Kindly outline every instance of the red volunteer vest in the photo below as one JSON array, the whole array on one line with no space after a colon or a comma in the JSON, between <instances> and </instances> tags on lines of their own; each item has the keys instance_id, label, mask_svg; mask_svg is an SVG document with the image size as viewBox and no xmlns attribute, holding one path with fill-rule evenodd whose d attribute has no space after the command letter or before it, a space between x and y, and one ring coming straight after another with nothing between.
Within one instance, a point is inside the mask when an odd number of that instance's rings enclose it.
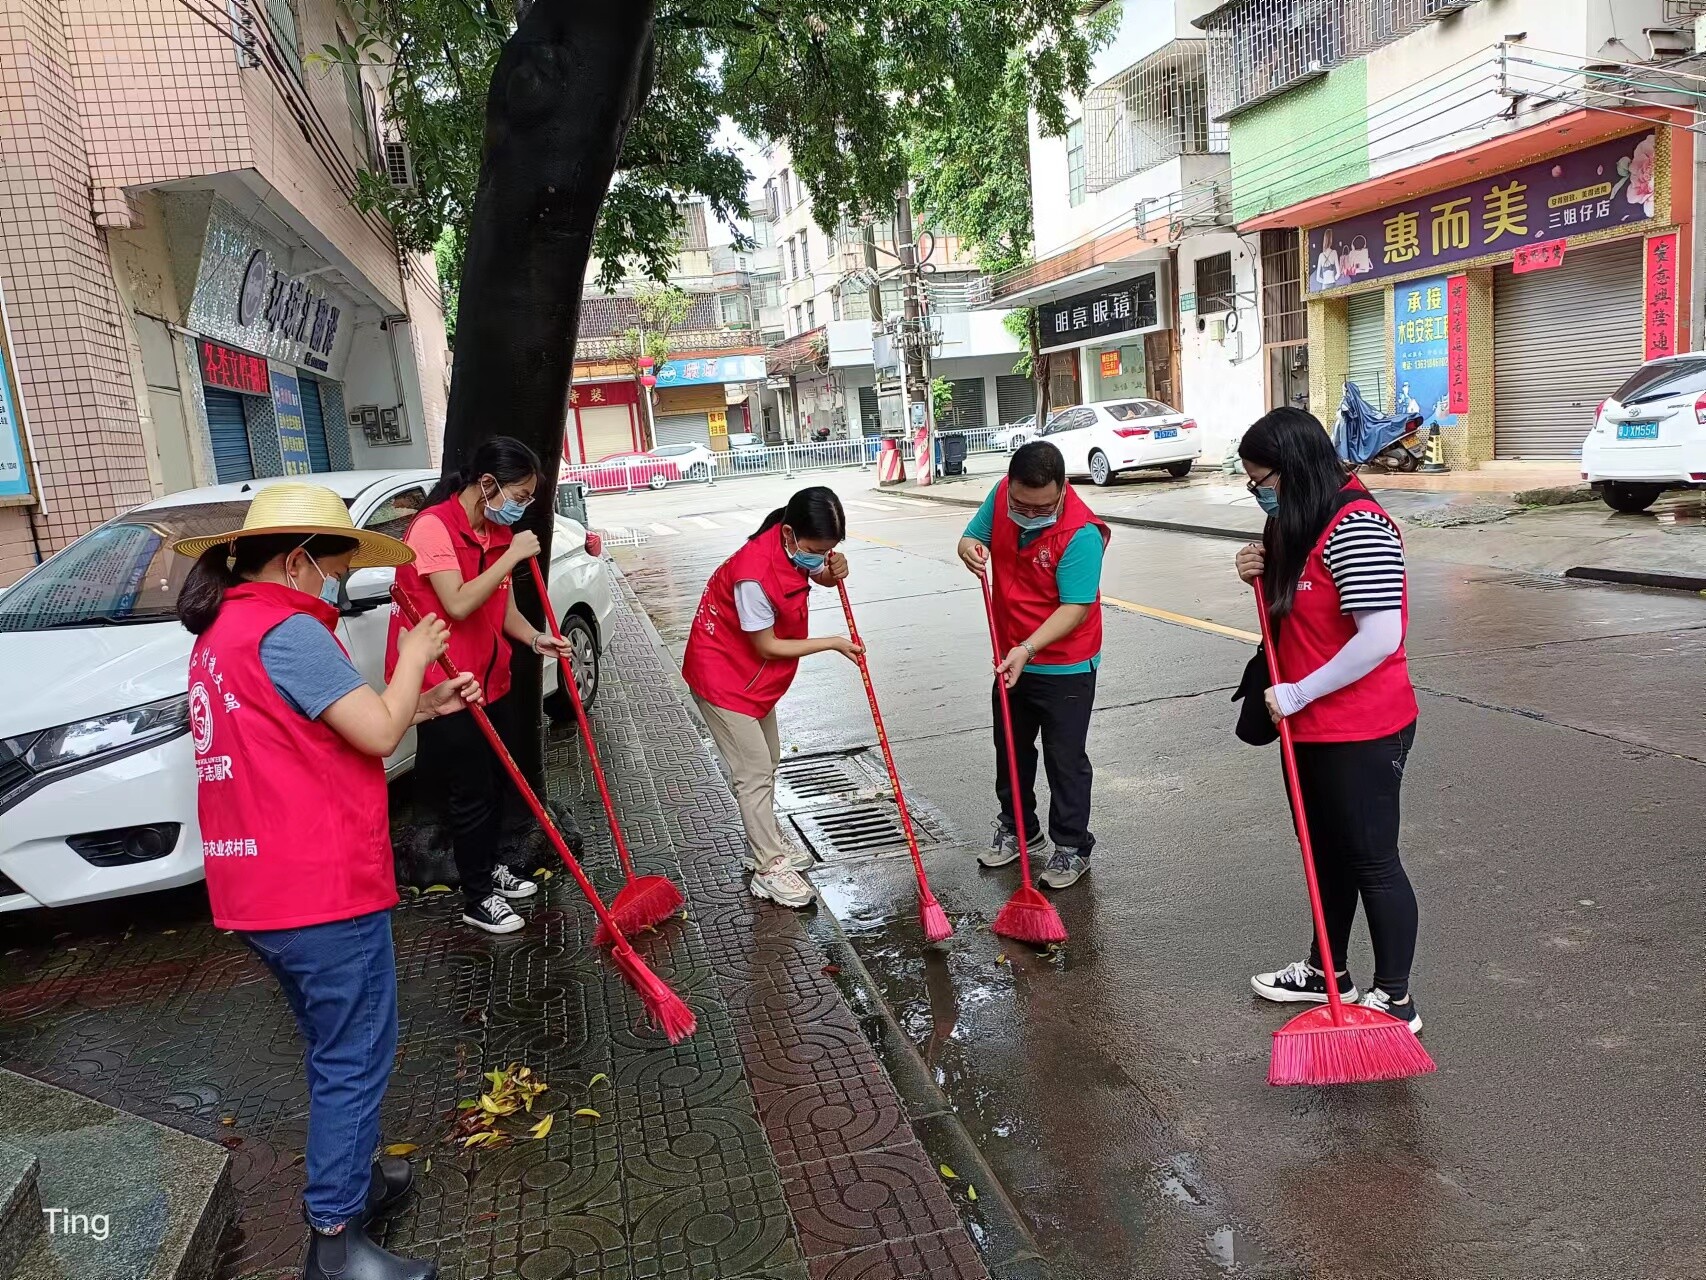
<instances>
[{"instance_id":1,"label":"red volunteer vest","mask_svg":"<svg viewBox=\"0 0 1706 1280\"><path fill-rule=\"evenodd\" d=\"M1283 682L1295 683L1323 665L1343 647L1356 630L1353 617L1341 611L1340 597L1323 555L1330 533L1353 512L1385 512L1354 477L1346 486L1364 492L1334 515L1312 549L1301 575L1292 610L1280 624L1275 643L1277 665ZM1401 642L1398 650L1362 679L1309 705L1290 719L1295 740L1306 742L1348 742L1373 740L1393 735L1417 719L1419 710L1408 672L1405 645ZM1408 596L1406 580L1402 607L1404 631L1407 636Z\"/></svg>"},{"instance_id":2,"label":"red volunteer vest","mask_svg":"<svg viewBox=\"0 0 1706 1280\"><path fill-rule=\"evenodd\" d=\"M511 648L503 630L512 586L507 578L481 607L461 622L452 622L448 655L459 671L475 673L487 702L495 702L511 688ZM511 529L489 521L487 527L489 545L480 545L457 494L448 499L417 514L416 520L430 514L439 518L449 532L464 582L475 580L499 560L514 539ZM397 568L395 582L423 617L430 613L445 617L444 608L431 584L410 564ZM393 605L387 645L385 672L388 682L395 670L403 621L400 611ZM429 666L422 686L429 689L447 679L436 663Z\"/></svg>"},{"instance_id":3,"label":"red volunteer vest","mask_svg":"<svg viewBox=\"0 0 1706 1280\"><path fill-rule=\"evenodd\" d=\"M1004 654L1030 637L1061 604L1056 577L1060 559L1073 536L1087 525L1096 527L1106 547L1110 537L1109 529L1067 485L1061 514L1054 525L1021 549L1019 528L1008 515L1008 481L1004 479L996 488L991 551L995 571L994 588L997 623ZM1046 665L1070 665L1088 661L1101 652L1103 625L1099 594L1081 626L1061 640L1037 652L1032 661Z\"/></svg>"},{"instance_id":4,"label":"red volunteer vest","mask_svg":"<svg viewBox=\"0 0 1706 1280\"><path fill-rule=\"evenodd\" d=\"M792 563L783 547L779 525L753 538L718 568L706 586L694 619L683 663L683 678L694 693L716 707L761 719L769 714L791 685L798 666L797 660L765 660L759 656L740 624L733 591L739 581L756 581L761 585L775 613L774 632L778 638L794 640L807 638L810 579Z\"/></svg>"},{"instance_id":5,"label":"red volunteer vest","mask_svg":"<svg viewBox=\"0 0 1706 1280\"><path fill-rule=\"evenodd\" d=\"M190 659L189 712L198 778L198 807L207 889L216 926L241 932L285 929L345 920L393 907L398 901L388 820L388 800L383 760L360 753L327 725L307 719L285 701L262 666L259 644L271 629L297 613L308 613L332 630L338 613L315 598L282 585L251 583L228 590L215 624L197 640Z\"/></svg>"}]
</instances>

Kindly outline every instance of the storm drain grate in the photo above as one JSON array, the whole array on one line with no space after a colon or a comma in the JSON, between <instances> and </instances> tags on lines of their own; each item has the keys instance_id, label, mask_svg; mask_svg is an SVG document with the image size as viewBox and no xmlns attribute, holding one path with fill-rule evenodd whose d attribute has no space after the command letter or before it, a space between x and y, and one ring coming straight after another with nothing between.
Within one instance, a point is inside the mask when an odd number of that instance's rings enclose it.
<instances>
[{"instance_id":1,"label":"storm drain grate","mask_svg":"<svg viewBox=\"0 0 1706 1280\"><path fill-rule=\"evenodd\" d=\"M1527 589L1549 591L1576 589L1590 584L1581 581L1544 575L1523 573L1514 573L1492 579L1495 583Z\"/></svg>"},{"instance_id":2,"label":"storm drain grate","mask_svg":"<svg viewBox=\"0 0 1706 1280\"><path fill-rule=\"evenodd\" d=\"M776 804L784 812L838 805L889 793L886 777L879 776L865 765L862 753L842 753L785 759L778 765Z\"/></svg>"},{"instance_id":3,"label":"storm drain grate","mask_svg":"<svg viewBox=\"0 0 1706 1280\"><path fill-rule=\"evenodd\" d=\"M884 803L852 806L791 815L790 821L818 859L825 862L847 861L861 858L904 854L909 850L897 808ZM938 843L937 836L916 812L911 812L913 830L921 846Z\"/></svg>"}]
</instances>

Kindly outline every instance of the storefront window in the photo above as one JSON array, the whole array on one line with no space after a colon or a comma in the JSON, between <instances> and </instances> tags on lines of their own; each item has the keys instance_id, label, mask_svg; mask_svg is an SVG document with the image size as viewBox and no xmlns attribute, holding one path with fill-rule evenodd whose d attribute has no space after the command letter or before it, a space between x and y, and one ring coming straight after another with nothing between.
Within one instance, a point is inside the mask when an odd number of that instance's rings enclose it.
<instances>
[{"instance_id":1,"label":"storefront window","mask_svg":"<svg viewBox=\"0 0 1706 1280\"><path fill-rule=\"evenodd\" d=\"M1133 342L1088 348L1086 353L1090 377L1091 394L1088 400L1096 402L1145 396L1149 394L1148 373L1143 342L1138 340Z\"/></svg>"}]
</instances>

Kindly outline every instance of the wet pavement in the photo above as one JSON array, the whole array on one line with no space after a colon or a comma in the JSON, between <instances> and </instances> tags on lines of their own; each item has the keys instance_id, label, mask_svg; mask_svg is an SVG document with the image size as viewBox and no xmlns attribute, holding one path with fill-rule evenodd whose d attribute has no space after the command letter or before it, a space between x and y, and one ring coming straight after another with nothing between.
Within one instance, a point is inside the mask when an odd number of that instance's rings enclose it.
<instances>
[{"instance_id":1,"label":"wet pavement","mask_svg":"<svg viewBox=\"0 0 1706 1280\"><path fill-rule=\"evenodd\" d=\"M1026 1240L1009 1236L980 1256L957 1212L968 1197L941 1176L936 1136L914 1132L889 1080L799 916L756 903L743 889L739 816L641 616L621 608L594 720L639 871L668 874L687 891L687 914L636 942L651 964L695 1009L699 1031L677 1047L646 1026L637 1002L589 944L593 922L564 874L522 909L527 930L497 939L461 926L457 897L427 892L394 913L401 1029L399 1059L382 1115L382 1142L414 1144L420 1194L386 1228L385 1243L406 1255L438 1257L445 1280L664 1280L881 1280L902 1276L1014 1280L1030 1275ZM212 927L201 889L0 919L0 1063L224 1145L239 1210L221 1273L229 1279L296 1276L304 1237L299 1208L307 1103L300 1045L278 987L238 942ZM509 1146L469 1151L446 1142L461 1100L479 1096L484 1072L525 1064L551 1086L530 1118L554 1117L542 1140L515 1123ZM548 755L555 800L572 800L587 842L587 862L608 898L620 879L578 742L559 733ZM79 1280L131 1274L95 1263Z\"/></svg>"},{"instance_id":2,"label":"wet pavement","mask_svg":"<svg viewBox=\"0 0 1706 1280\"><path fill-rule=\"evenodd\" d=\"M831 480L849 501L851 592L909 800L925 817L932 884L959 929L941 950L921 946L908 863L898 847L846 852L798 795L784 803L824 860L813 876L886 1001L1021 1212L1057 1276L1404 1278L1698 1277L1706 1274L1706 1231L1695 1210L1706 1099L1699 1073L1702 1018L1698 799L1706 736L1695 688L1706 652L1706 602L1686 595L1595 586L1413 551L1412 658L1423 714L1407 777L1403 848L1423 911L1415 984L1439 1074L1419 1081L1337 1090L1273 1090L1264 1083L1270 1036L1286 1015L1249 995L1248 974L1296 959L1308 943L1307 908L1275 754L1236 743L1229 693L1250 653L1251 601L1232 575L1227 541L1117 527L1104 577L1106 646L1091 742L1096 771L1095 871L1058 901L1073 938L1057 955L1036 955L987 932L1015 879L974 863L994 815L986 634L977 591L952 550L966 511L909 503L845 472ZM594 524L701 517L695 530L622 548L616 558L677 654L702 581L791 485L753 483L594 503ZM854 667L830 654L809 660L779 714L791 766L851 752L853 777L872 778L873 731ZM842 629L834 596L815 592L813 632ZM1372 960L1360 938L1349 960L1364 982Z\"/></svg>"}]
</instances>

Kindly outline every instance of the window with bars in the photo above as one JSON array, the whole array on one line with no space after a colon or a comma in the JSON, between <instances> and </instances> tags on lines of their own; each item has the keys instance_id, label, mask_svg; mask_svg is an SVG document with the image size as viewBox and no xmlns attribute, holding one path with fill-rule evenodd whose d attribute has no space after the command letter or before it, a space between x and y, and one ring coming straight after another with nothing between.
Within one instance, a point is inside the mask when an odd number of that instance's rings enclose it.
<instances>
[{"instance_id":1,"label":"window with bars","mask_svg":"<svg viewBox=\"0 0 1706 1280\"><path fill-rule=\"evenodd\" d=\"M791 238L788 243L789 279L798 278L800 274L800 266L798 249L796 241Z\"/></svg>"},{"instance_id":2,"label":"window with bars","mask_svg":"<svg viewBox=\"0 0 1706 1280\"><path fill-rule=\"evenodd\" d=\"M1235 309L1234 279L1230 251L1198 259L1195 264L1195 288L1198 312L1207 314Z\"/></svg>"},{"instance_id":3,"label":"window with bars","mask_svg":"<svg viewBox=\"0 0 1706 1280\"><path fill-rule=\"evenodd\" d=\"M799 235L801 265L804 273L810 274L812 270L809 243L809 229L802 229Z\"/></svg>"},{"instance_id":4,"label":"window with bars","mask_svg":"<svg viewBox=\"0 0 1706 1280\"><path fill-rule=\"evenodd\" d=\"M295 0L264 0L266 19L273 34L277 36L289 55L288 62L299 78L302 73L300 48L299 25Z\"/></svg>"},{"instance_id":5,"label":"window with bars","mask_svg":"<svg viewBox=\"0 0 1706 1280\"><path fill-rule=\"evenodd\" d=\"M1066 137L1069 206L1076 207L1082 205L1087 195L1086 174L1085 123L1081 119L1068 126Z\"/></svg>"},{"instance_id":6,"label":"window with bars","mask_svg":"<svg viewBox=\"0 0 1706 1280\"><path fill-rule=\"evenodd\" d=\"M816 328L815 300L808 300L805 304L805 325L808 330Z\"/></svg>"},{"instance_id":7,"label":"window with bars","mask_svg":"<svg viewBox=\"0 0 1706 1280\"><path fill-rule=\"evenodd\" d=\"M1209 115L1218 121L1406 36L1432 22L1471 6L1477 0L1232 0L1198 20L1207 37Z\"/></svg>"},{"instance_id":8,"label":"window with bars","mask_svg":"<svg viewBox=\"0 0 1706 1280\"><path fill-rule=\"evenodd\" d=\"M1307 339L1307 311L1303 292L1299 232L1291 229L1261 231L1262 310L1263 338L1265 344L1301 342Z\"/></svg>"},{"instance_id":9,"label":"window with bars","mask_svg":"<svg viewBox=\"0 0 1706 1280\"><path fill-rule=\"evenodd\" d=\"M785 213L791 211L794 203L792 190L789 179L791 174L785 169L780 172L778 186L781 203L781 211Z\"/></svg>"},{"instance_id":10,"label":"window with bars","mask_svg":"<svg viewBox=\"0 0 1706 1280\"><path fill-rule=\"evenodd\" d=\"M683 207L684 223L684 249L691 251L703 251L709 248L706 209L705 204L694 202Z\"/></svg>"},{"instance_id":11,"label":"window with bars","mask_svg":"<svg viewBox=\"0 0 1706 1280\"><path fill-rule=\"evenodd\" d=\"M1181 155L1229 151L1228 126L1209 120L1207 86L1207 42L1202 39L1180 39L1167 44L1106 83L1091 90L1084 99L1084 118L1087 148L1086 189L1099 192L1137 173Z\"/></svg>"}]
</instances>

